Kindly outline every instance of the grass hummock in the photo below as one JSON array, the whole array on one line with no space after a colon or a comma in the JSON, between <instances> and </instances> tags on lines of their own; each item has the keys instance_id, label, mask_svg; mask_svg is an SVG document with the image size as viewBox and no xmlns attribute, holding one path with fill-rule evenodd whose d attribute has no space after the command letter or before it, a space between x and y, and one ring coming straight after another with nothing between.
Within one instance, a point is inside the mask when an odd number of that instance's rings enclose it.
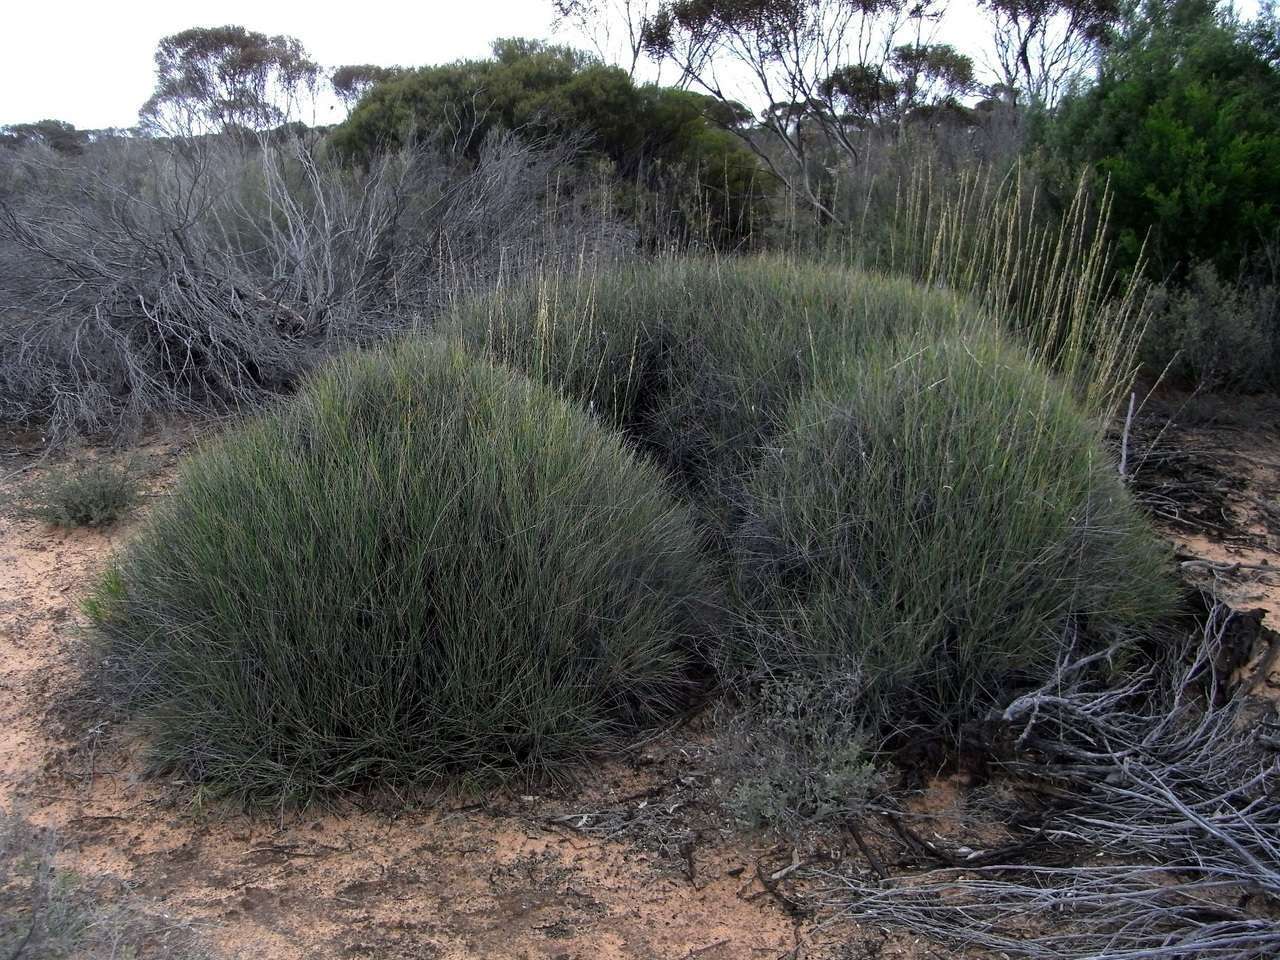
<instances>
[{"instance_id":1,"label":"grass hummock","mask_svg":"<svg viewBox=\"0 0 1280 960\"><path fill-rule=\"evenodd\" d=\"M292 402L214 442L187 464L175 494L157 510L89 604L114 679L149 731L157 765L243 797L295 798L372 783L415 785L454 773L471 779L552 774L668 715L687 701L711 652L716 591L703 570L698 536L658 470L552 391L437 342L412 340L396 347L339 359L314 378Z\"/></svg>"},{"instance_id":2,"label":"grass hummock","mask_svg":"<svg viewBox=\"0 0 1280 960\"><path fill-rule=\"evenodd\" d=\"M1137 509L1100 444L1100 429L1065 389L1001 336L978 334L947 337L918 346L885 344L849 367L844 377L793 405L773 451L761 459L750 479L735 542L736 586L744 623L733 655L748 669L822 677L845 671L861 677L860 697L870 726L899 732L919 727L950 733L1050 674L1063 648L1146 627L1174 607L1167 554Z\"/></svg>"},{"instance_id":3,"label":"grass hummock","mask_svg":"<svg viewBox=\"0 0 1280 960\"><path fill-rule=\"evenodd\" d=\"M464 303L446 321L446 331L476 353L513 367L557 389L646 450L670 471L705 520L721 530L727 521L727 501L736 498L741 475L771 438L792 399L835 375L871 345L925 331L936 333L976 323L970 303L951 293L883 275L772 256L731 259L687 259L623 265L589 277L562 276L504 287L489 296Z\"/></svg>"}]
</instances>

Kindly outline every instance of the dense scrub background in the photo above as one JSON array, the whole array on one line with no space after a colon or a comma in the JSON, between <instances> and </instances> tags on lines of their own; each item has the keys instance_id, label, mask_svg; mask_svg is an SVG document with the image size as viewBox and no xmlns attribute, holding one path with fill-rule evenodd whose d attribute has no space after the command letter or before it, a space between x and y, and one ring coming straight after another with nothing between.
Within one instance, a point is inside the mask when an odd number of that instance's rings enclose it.
<instances>
[{"instance_id":1,"label":"dense scrub background","mask_svg":"<svg viewBox=\"0 0 1280 960\"><path fill-rule=\"evenodd\" d=\"M1105 440L1139 373L1219 388L1268 389L1277 377L1277 49L1271 8L1249 22L1205 0L1135 4L983 0L1003 59L986 87L968 55L922 38L937 8L898 0L672 0L634 27L631 72L563 46L499 40L491 58L416 69L348 64L329 78L351 115L334 129L306 125L291 107L323 78L298 41L224 26L167 36L156 53L157 85L134 131L79 131L55 120L9 126L0 135L0 418L59 439L126 432L163 416L248 414L189 461L175 493L155 508L88 606L108 700L146 729L156 767L217 792L278 803L367 788L559 775L710 698L726 810L742 823L792 830L826 819L844 825L885 798L894 748L954 755L1003 730L1015 770L1053 785L1054 811L1037 810L1053 866L1020 883L998 859L955 935L955 885L900 887L830 876L838 909L1011 953L1152 955L1176 940L1198 955L1270 955L1250 898L1276 894L1275 770L1215 688L1224 628L1213 616L1194 645L1175 642L1173 571ZM89 478L42 494L56 522L104 522L128 506L129 485ZM1025 936L1026 905L1084 919L1065 941ZM724 61L758 89L743 104L715 82ZM676 88L636 82L642 56L675 70ZM1205 897L1238 906L1214 912L1207 951ZM588 24L596 3L555 5ZM1013 916L1018 937L1001 938L990 923ZM1192 882L1171 885L1165 852Z\"/></svg>"},{"instance_id":2,"label":"dense scrub background","mask_svg":"<svg viewBox=\"0 0 1280 960\"><path fill-rule=\"evenodd\" d=\"M80 131L56 120L10 125L0 140L0 416L57 435L118 430L164 412L223 413L292 388L300 374L333 350L432 322L449 301L533 272L580 272L620 258L767 248L947 285L1015 315L1017 325L1061 326L1064 316L1094 313L1099 327L1145 315L1144 368L1192 384L1253 391L1271 386L1280 363L1276 292L1280 221L1280 71L1274 18L1267 9L1248 22L1206 0L1151 1L1099 24L1093 79L1082 67L1053 99L1029 81L978 86L973 62L946 45L894 47L881 63L798 77L783 92L808 98L759 110L699 81L699 60L683 64L681 88L656 86L571 48L521 40L497 41L492 58L418 69L351 65L333 73L333 88L355 108L336 128L311 128L292 119L290 104L321 76L297 41L226 27L168 37L157 55L158 84L137 131ZM670 58L695 34L751 75L751 60L725 37L754 36L761 76L774 79L785 52L763 25L713 4L681 7L643 36L651 57ZM840 3L812 0L793 9L763 5L768 17L794 16L809 30L796 44L841 37L823 11Z\"/></svg>"}]
</instances>

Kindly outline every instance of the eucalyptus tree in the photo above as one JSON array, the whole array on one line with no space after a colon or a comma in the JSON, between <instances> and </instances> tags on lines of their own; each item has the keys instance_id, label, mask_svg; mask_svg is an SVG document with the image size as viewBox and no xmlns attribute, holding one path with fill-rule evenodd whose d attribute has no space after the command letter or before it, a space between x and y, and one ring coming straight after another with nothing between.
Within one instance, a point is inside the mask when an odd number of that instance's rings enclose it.
<instances>
[{"instance_id":1,"label":"eucalyptus tree","mask_svg":"<svg viewBox=\"0 0 1280 960\"><path fill-rule=\"evenodd\" d=\"M670 0L645 24L645 47L653 57L674 62L691 83L722 102L746 102L761 108L758 127L735 129L776 176L805 201L826 216L838 219L823 194L824 172L842 163L857 163L867 133L905 124L923 109L954 102L974 85L972 61L949 45L930 42L944 11L943 0Z\"/></svg>"},{"instance_id":2,"label":"eucalyptus tree","mask_svg":"<svg viewBox=\"0 0 1280 960\"><path fill-rule=\"evenodd\" d=\"M993 66L1003 86L1015 92L1019 102L1025 105L1052 106L1095 65L1114 28L1124 16L1124 0L979 0L979 5L989 13L992 23Z\"/></svg>"},{"instance_id":3,"label":"eucalyptus tree","mask_svg":"<svg viewBox=\"0 0 1280 960\"><path fill-rule=\"evenodd\" d=\"M270 36L233 25L193 28L162 38L155 53L156 89L140 110L141 125L155 133L178 136L237 131L262 131L298 118L301 106L316 89L322 71L298 40L286 35Z\"/></svg>"},{"instance_id":4,"label":"eucalyptus tree","mask_svg":"<svg viewBox=\"0 0 1280 960\"><path fill-rule=\"evenodd\" d=\"M380 83L390 80L406 72L405 68L396 66L383 66L372 64L351 64L337 67L330 73L329 80L333 92L343 103L349 111L354 108L364 94Z\"/></svg>"}]
</instances>

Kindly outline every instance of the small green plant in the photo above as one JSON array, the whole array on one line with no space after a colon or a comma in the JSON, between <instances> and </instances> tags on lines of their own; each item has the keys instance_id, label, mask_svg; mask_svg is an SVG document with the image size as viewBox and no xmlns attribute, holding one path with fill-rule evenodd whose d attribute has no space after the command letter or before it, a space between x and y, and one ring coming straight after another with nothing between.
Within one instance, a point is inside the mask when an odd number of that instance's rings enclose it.
<instances>
[{"instance_id":1,"label":"small green plant","mask_svg":"<svg viewBox=\"0 0 1280 960\"><path fill-rule=\"evenodd\" d=\"M734 704L723 706L717 727L717 753L726 810L742 825L786 830L831 819L853 816L881 786L881 778L872 760L875 754L851 690L860 688L861 678L838 670L821 677L795 674L768 678L751 686Z\"/></svg>"},{"instance_id":2,"label":"small green plant","mask_svg":"<svg viewBox=\"0 0 1280 960\"><path fill-rule=\"evenodd\" d=\"M1142 355L1148 369L1157 374L1166 370L1177 381L1210 389L1256 391L1280 384L1280 287L1259 282L1222 280L1211 263L1199 263L1191 270L1184 286L1158 288L1152 300L1152 318L1142 345Z\"/></svg>"},{"instance_id":3,"label":"small green plant","mask_svg":"<svg viewBox=\"0 0 1280 960\"><path fill-rule=\"evenodd\" d=\"M692 695L712 650L717 593L702 568L699 538L657 469L549 389L439 343L414 340L384 350L339 358L308 384L292 402L208 447L188 463L176 492L154 514L90 605L113 677L151 735L156 763L215 789L250 797L304 800L317 792L373 784L418 784L456 773L474 780L553 773L667 715Z\"/></svg>"},{"instance_id":4,"label":"small green plant","mask_svg":"<svg viewBox=\"0 0 1280 960\"><path fill-rule=\"evenodd\" d=\"M95 460L86 465L54 468L23 485L14 499L19 515L63 527L103 527L114 523L128 513L139 501L141 494L137 473L131 465Z\"/></svg>"},{"instance_id":5,"label":"small green plant","mask_svg":"<svg viewBox=\"0 0 1280 960\"><path fill-rule=\"evenodd\" d=\"M851 663L859 665L864 688L854 692L868 715L900 730L918 724L952 733L1025 685L1047 676L1064 644L1142 628L1171 609L1175 597L1165 550L1150 531L1100 446L1100 426L1083 415L1073 397L1016 348L989 334L946 338L915 349L887 344L849 368L846 378L817 390L790 410L786 429L750 479L736 541L736 587L745 617L740 643L732 648L745 669L814 677Z\"/></svg>"}]
</instances>

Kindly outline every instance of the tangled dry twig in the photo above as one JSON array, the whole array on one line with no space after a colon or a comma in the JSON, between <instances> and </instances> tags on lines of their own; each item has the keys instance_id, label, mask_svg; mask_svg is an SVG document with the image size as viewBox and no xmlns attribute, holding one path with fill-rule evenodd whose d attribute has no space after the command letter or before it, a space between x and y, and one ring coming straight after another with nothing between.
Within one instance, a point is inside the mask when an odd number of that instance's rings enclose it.
<instances>
[{"instance_id":1,"label":"tangled dry twig","mask_svg":"<svg viewBox=\"0 0 1280 960\"><path fill-rule=\"evenodd\" d=\"M1216 605L1200 634L1113 682L1100 667L1130 651L1122 647L1063 663L1051 683L1011 703L996 723L1010 750L1001 764L1006 772L1051 799L1036 829L1042 862L1005 862L947 867L881 882L846 874L826 874L821 900L835 916L898 925L943 942L1040 960L1088 957L1127 960L1190 957L1239 960L1277 956L1280 943L1280 758L1265 745L1271 722L1249 716L1250 704L1230 693L1218 668L1232 612Z\"/></svg>"},{"instance_id":2,"label":"tangled dry twig","mask_svg":"<svg viewBox=\"0 0 1280 960\"><path fill-rule=\"evenodd\" d=\"M41 425L51 434L107 431L158 412L219 414L286 389L322 355L427 321L458 294L555 259L623 249L625 238L606 222L579 208L559 183L575 154L572 141L527 143L510 136L494 136L474 160L416 149L384 154L364 169L351 168L304 139L264 139L255 146L216 140L117 139L70 158L33 148L0 156L0 419Z\"/></svg>"}]
</instances>

